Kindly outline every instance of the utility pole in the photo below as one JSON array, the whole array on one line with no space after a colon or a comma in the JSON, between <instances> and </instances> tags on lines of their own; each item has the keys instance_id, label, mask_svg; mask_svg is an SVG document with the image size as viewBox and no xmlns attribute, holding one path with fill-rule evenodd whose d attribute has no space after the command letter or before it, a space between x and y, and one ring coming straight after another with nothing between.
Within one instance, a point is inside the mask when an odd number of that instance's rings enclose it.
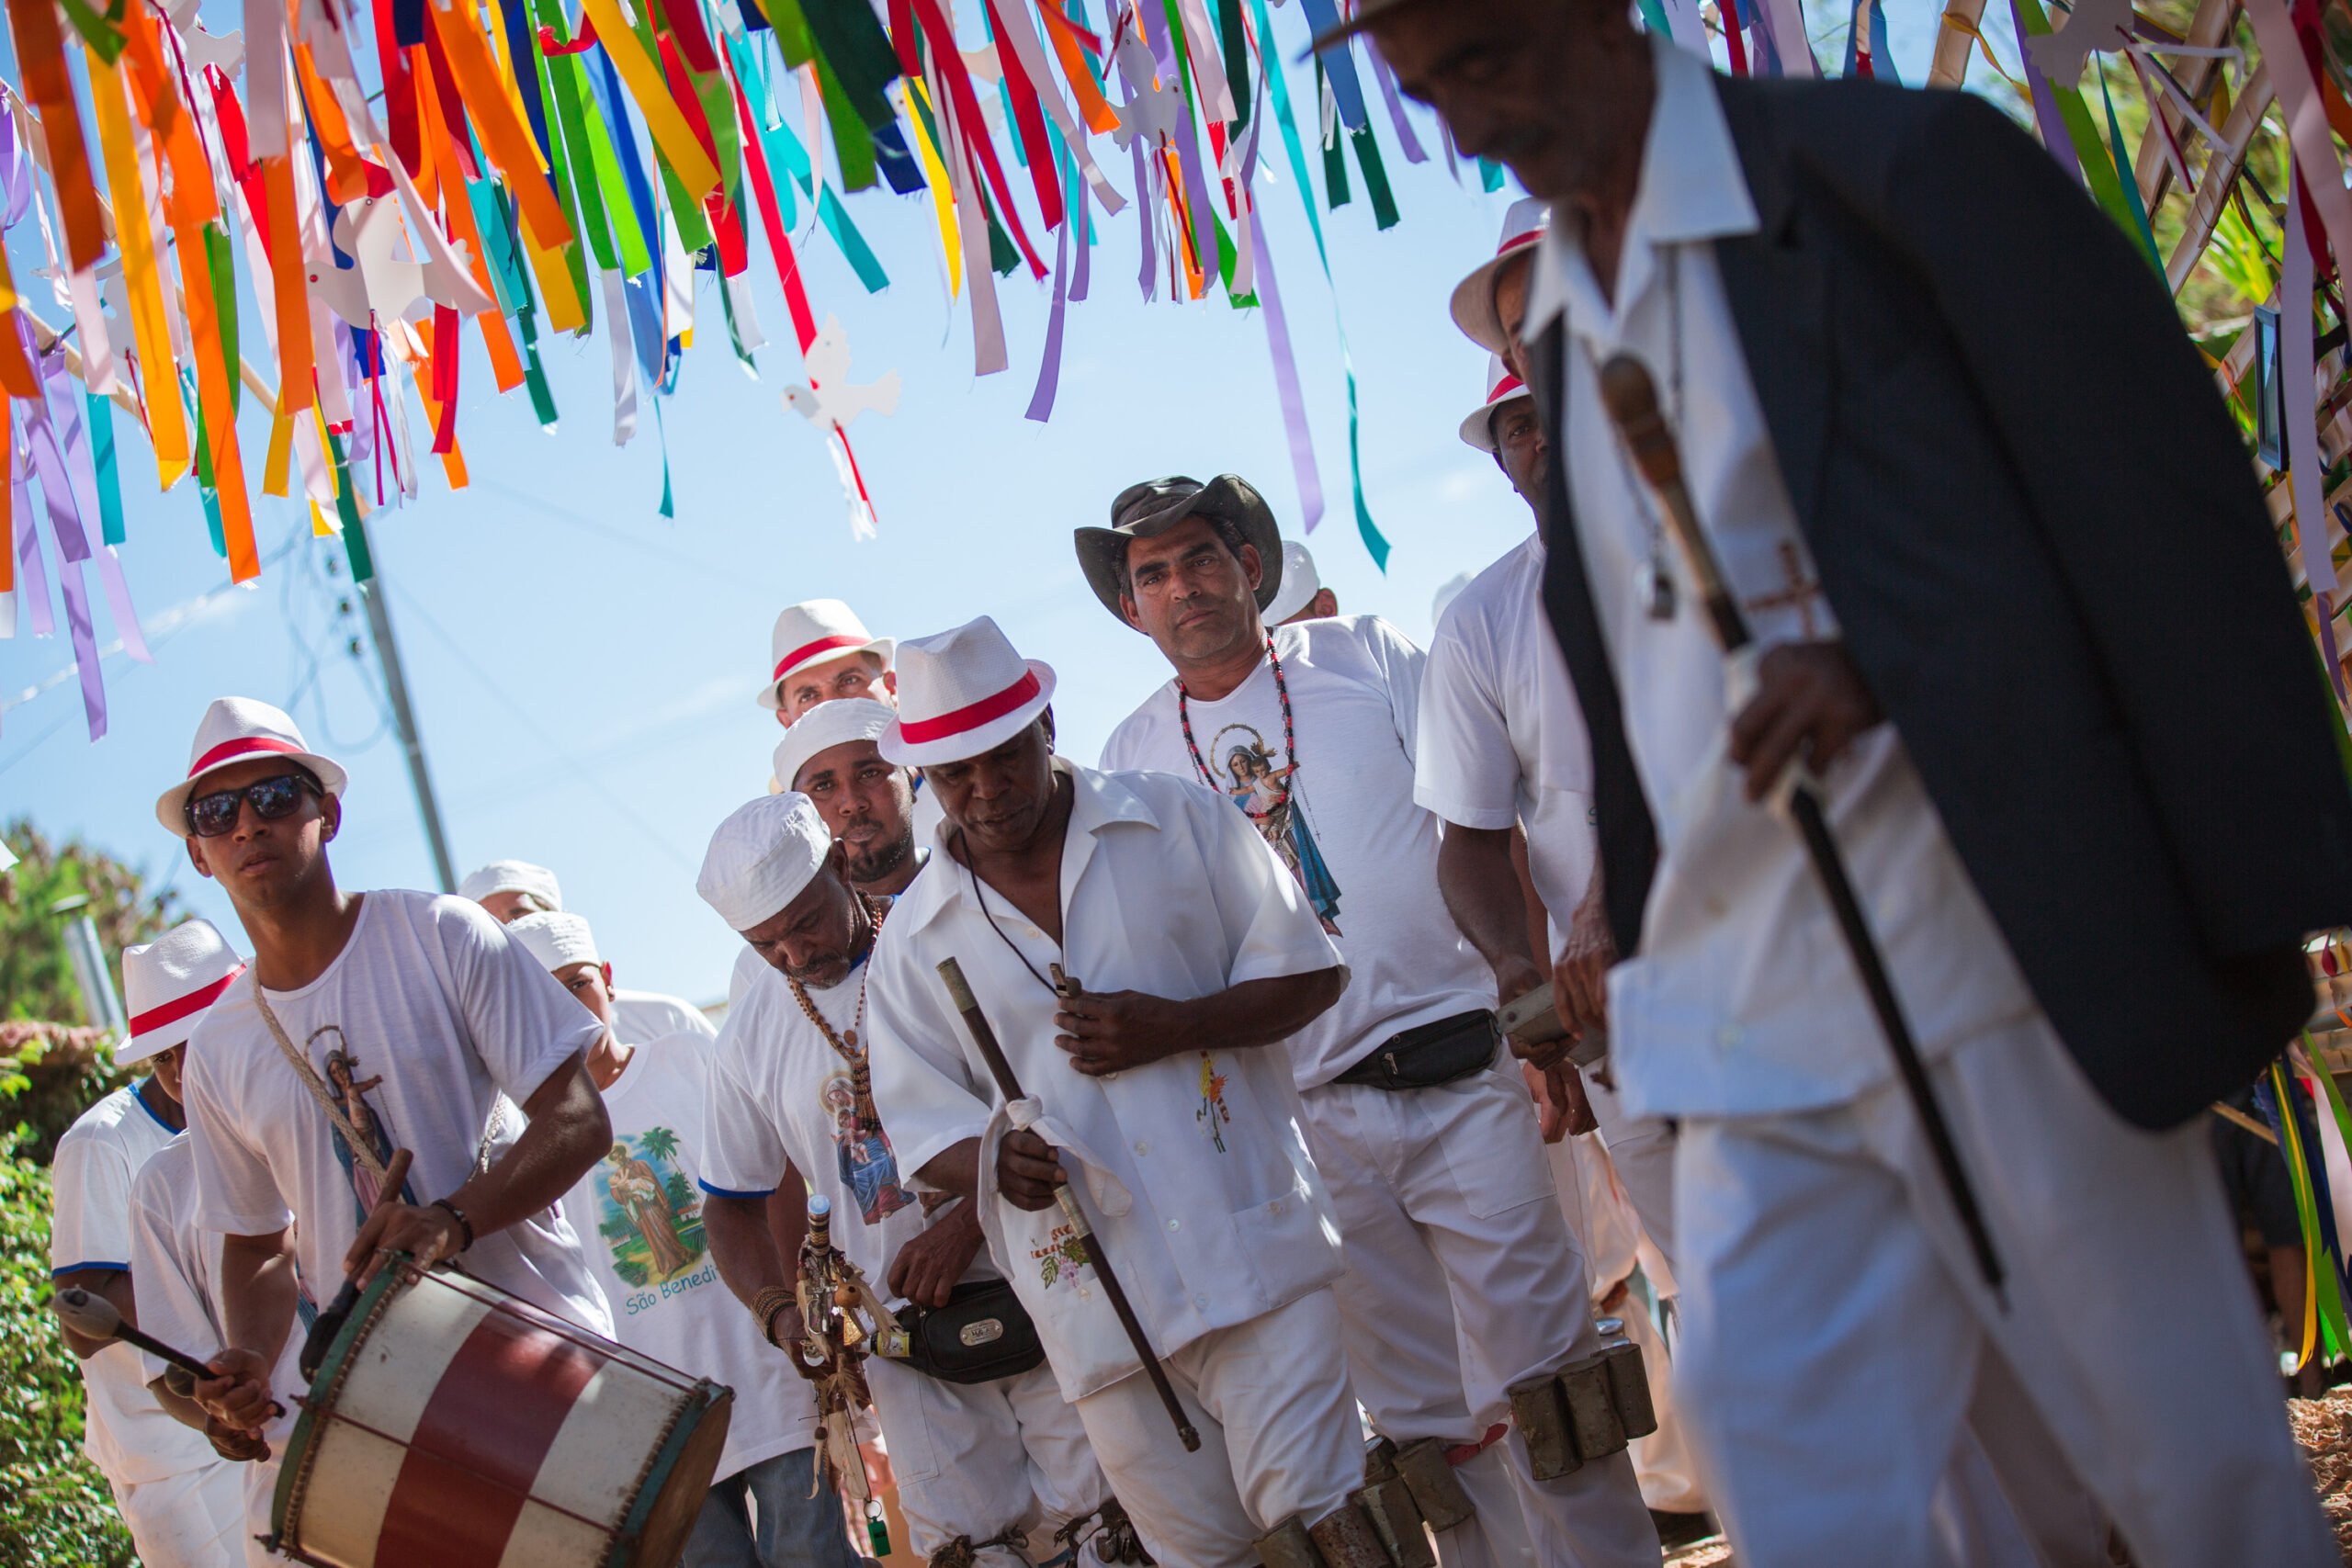
<instances>
[{"instance_id":1,"label":"utility pole","mask_svg":"<svg viewBox=\"0 0 2352 1568\"><path fill-rule=\"evenodd\" d=\"M364 604L373 642L382 669L395 731L401 745L442 893L455 893L457 880L437 803L413 708L386 599L386 586L379 576L355 585ZM364 523L355 516L345 519L345 528L358 530L363 551L369 555Z\"/></svg>"}]
</instances>

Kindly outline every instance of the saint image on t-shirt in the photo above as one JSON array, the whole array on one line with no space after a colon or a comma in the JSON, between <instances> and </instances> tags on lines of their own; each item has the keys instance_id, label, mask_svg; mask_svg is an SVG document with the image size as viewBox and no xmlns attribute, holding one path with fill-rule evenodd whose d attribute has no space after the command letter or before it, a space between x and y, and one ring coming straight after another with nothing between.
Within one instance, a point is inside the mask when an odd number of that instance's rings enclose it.
<instances>
[{"instance_id":1,"label":"saint image on t-shirt","mask_svg":"<svg viewBox=\"0 0 2352 1568\"><path fill-rule=\"evenodd\" d=\"M854 1087L849 1075L837 1073L827 1078L822 1089L822 1102L833 1122L840 1179L852 1190L864 1222L872 1225L914 1202L899 1183L896 1156L878 1119L862 1114Z\"/></svg>"},{"instance_id":2,"label":"saint image on t-shirt","mask_svg":"<svg viewBox=\"0 0 2352 1568\"><path fill-rule=\"evenodd\" d=\"M696 1267L706 1250L700 1208L692 1182L677 1161L678 1142L673 1130L658 1126L617 1138L594 1176L601 1199L598 1231L609 1247L616 1274L639 1287L664 1282Z\"/></svg>"},{"instance_id":3,"label":"saint image on t-shirt","mask_svg":"<svg viewBox=\"0 0 2352 1568\"><path fill-rule=\"evenodd\" d=\"M380 1111L367 1097L384 1082L380 1074L364 1076L356 1050L345 1041L326 1052L322 1064L322 1074L330 1099L355 1133L367 1143L379 1167L388 1165L395 1145L390 1128ZM378 1170L356 1156L342 1126L334 1127L335 1151L351 1182L362 1224L382 1196ZM312 1042L330 1032L342 1040L341 1029L329 1025L311 1036Z\"/></svg>"},{"instance_id":4,"label":"saint image on t-shirt","mask_svg":"<svg viewBox=\"0 0 2352 1568\"><path fill-rule=\"evenodd\" d=\"M1211 751L1221 757L1226 774L1223 786L1251 820L1301 885L1327 932L1337 936L1340 891L1317 845L1299 795L1296 764L1277 767L1260 731L1247 725L1234 724L1217 732Z\"/></svg>"}]
</instances>

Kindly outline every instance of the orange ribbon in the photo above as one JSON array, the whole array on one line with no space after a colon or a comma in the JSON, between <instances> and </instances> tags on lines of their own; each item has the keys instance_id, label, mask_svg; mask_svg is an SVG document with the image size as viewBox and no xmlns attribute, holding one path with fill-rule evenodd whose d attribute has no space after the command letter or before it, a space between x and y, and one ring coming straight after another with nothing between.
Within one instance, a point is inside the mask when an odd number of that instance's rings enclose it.
<instances>
[{"instance_id":1,"label":"orange ribbon","mask_svg":"<svg viewBox=\"0 0 2352 1568\"><path fill-rule=\"evenodd\" d=\"M68 70L55 0L16 0L6 6L18 68L22 73L26 96L38 109L51 171L60 204L71 272L78 273L96 266L107 249L106 231Z\"/></svg>"}]
</instances>

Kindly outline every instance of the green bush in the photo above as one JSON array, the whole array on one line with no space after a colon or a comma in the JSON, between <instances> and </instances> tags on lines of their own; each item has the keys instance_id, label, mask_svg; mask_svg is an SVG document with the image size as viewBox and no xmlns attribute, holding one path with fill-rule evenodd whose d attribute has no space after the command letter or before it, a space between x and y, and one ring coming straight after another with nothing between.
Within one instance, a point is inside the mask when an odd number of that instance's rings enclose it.
<instances>
[{"instance_id":1,"label":"green bush","mask_svg":"<svg viewBox=\"0 0 2352 1568\"><path fill-rule=\"evenodd\" d=\"M77 1365L63 1343L49 1309L51 1291L47 1251L51 1205L51 1172L19 1152L21 1130L0 1134L0 1568L53 1568L63 1563L127 1568L134 1562L131 1542L117 1514L107 1483L83 1454L84 1403Z\"/></svg>"}]
</instances>

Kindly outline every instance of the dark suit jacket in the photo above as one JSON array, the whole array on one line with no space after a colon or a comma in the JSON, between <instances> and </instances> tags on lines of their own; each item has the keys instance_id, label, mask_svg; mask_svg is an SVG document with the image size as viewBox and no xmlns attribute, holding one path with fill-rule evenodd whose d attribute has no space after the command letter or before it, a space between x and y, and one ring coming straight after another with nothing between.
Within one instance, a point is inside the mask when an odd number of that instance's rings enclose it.
<instances>
[{"instance_id":1,"label":"dark suit jacket","mask_svg":"<svg viewBox=\"0 0 2352 1568\"><path fill-rule=\"evenodd\" d=\"M2242 443L2158 276L2039 145L1975 96L1860 83L1716 80L1760 222L1758 232L1715 242L1720 271L1783 478L1850 653L1913 757L1959 853L2057 1032L2108 1103L2135 1124L2169 1126L2253 1076L2308 1017L2312 998L2299 944L2307 931L2352 920L2352 796L2324 676ZM1592 730L1604 891L1621 953L1636 952L1657 844L1592 607L1556 444L1548 499L1546 605ZM1556 321L1533 349L1537 395L1557 431L1564 338Z\"/></svg>"}]
</instances>

